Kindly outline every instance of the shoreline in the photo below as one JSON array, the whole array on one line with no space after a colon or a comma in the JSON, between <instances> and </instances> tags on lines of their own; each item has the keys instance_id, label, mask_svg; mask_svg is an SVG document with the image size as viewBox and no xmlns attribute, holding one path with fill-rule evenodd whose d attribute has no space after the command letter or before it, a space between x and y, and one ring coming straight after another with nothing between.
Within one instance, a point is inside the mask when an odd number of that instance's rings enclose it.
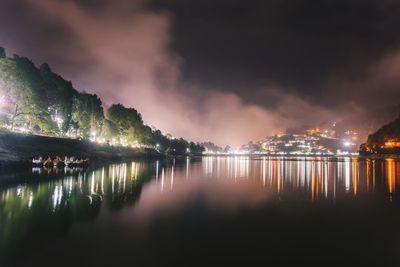
<instances>
[{"instance_id":1,"label":"shoreline","mask_svg":"<svg viewBox=\"0 0 400 267\"><path fill-rule=\"evenodd\" d=\"M99 160L110 161L117 161L125 159L151 158L152 159L162 158L166 156L153 149L145 148L117 147L108 145L102 145L88 141L56 137L50 137L35 135L29 135L6 132L0 132L0 171L22 167L32 167L32 159L40 156L45 157L49 156L53 158L57 156L64 157L72 157L87 158L93 161Z\"/></svg>"},{"instance_id":2,"label":"shoreline","mask_svg":"<svg viewBox=\"0 0 400 267\"><path fill-rule=\"evenodd\" d=\"M32 135L13 133L4 131L0 131L0 171L10 170L18 168L27 168L32 167L32 159L40 156L45 157L54 157L58 156L63 157L69 157L73 156L81 158L87 158L94 162L98 161L107 162L136 159L160 159L168 157L176 157L197 156L210 157L214 156L231 157L245 156L256 157L283 157L287 158L304 157L338 158L345 157L352 157L376 159L394 158L399 159L400 155L394 154L380 154L360 153L357 155L311 155L307 154L289 155L280 155L264 153L256 154L215 154L191 155L167 155L160 153L156 149L144 148L120 147L94 143L90 141L57 137L51 137L36 135Z\"/></svg>"}]
</instances>

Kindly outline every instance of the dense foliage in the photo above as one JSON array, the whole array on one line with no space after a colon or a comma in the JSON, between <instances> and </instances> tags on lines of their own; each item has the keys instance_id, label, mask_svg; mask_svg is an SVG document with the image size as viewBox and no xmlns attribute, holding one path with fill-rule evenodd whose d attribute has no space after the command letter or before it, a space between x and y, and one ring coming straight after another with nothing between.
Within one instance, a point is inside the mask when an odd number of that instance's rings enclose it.
<instances>
[{"instance_id":1,"label":"dense foliage","mask_svg":"<svg viewBox=\"0 0 400 267\"><path fill-rule=\"evenodd\" d=\"M101 99L97 95L77 91L71 83L52 71L48 64L43 64L38 68L27 58L16 55L7 58L4 49L0 47L0 124L14 131L28 131L32 133L80 138L89 138L104 143L116 145L153 147L160 151L179 154L188 153L201 153L204 149L202 145L190 143L183 139L177 139L163 135L160 131L145 125L139 112L133 108L127 108L120 104L114 104L104 113Z\"/></svg>"},{"instance_id":2,"label":"dense foliage","mask_svg":"<svg viewBox=\"0 0 400 267\"><path fill-rule=\"evenodd\" d=\"M368 139L368 143L374 144L381 144L388 140L392 139L396 139L400 138L400 118L399 118L394 121L390 123L385 125L379 129L373 134L369 135Z\"/></svg>"},{"instance_id":3,"label":"dense foliage","mask_svg":"<svg viewBox=\"0 0 400 267\"><path fill-rule=\"evenodd\" d=\"M360 152L363 153L367 153L390 154L400 154L400 117L395 120L383 126L374 133L368 136L368 139L366 143L361 145Z\"/></svg>"}]
</instances>

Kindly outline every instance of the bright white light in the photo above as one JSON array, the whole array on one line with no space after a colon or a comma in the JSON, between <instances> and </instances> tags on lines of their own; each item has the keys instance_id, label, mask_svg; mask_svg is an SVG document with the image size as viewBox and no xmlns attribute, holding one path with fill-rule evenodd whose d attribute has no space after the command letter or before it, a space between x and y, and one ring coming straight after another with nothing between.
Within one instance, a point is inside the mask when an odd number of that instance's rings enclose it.
<instances>
[{"instance_id":1,"label":"bright white light","mask_svg":"<svg viewBox=\"0 0 400 267\"><path fill-rule=\"evenodd\" d=\"M28 207L30 208L32 205L33 199L33 195L31 191L28 202Z\"/></svg>"},{"instance_id":2,"label":"bright white light","mask_svg":"<svg viewBox=\"0 0 400 267\"><path fill-rule=\"evenodd\" d=\"M95 141L99 144L103 144L107 141L103 138L100 138Z\"/></svg>"},{"instance_id":3,"label":"bright white light","mask_svg":"<svg viewBox=\"0 0 400 267\"><path fill-rule=\"evenodd\" d=\"M353 144L351 142L347 141L346 141L342 144L346 147L349 147Z\"/></svg>"},{"instance_id":4,"label":"bright white light","mask_svg":"<svg viewBox=\"0 0 400 267\"><path fill-rule=\"evenodd\" d=\"M19 196L20 197L22 193L22 191L21 187L18 187L17 190L17 196Z\"/></svg>"},{"instance_id":5,"label":"bright white light","mask_svg":"<svg viewBox=\"0 0 400 267\"><path fill-rule=\"evenodd\" d=\"M26 127L22 126L18 127L17 125L16 127L14 127L13 131L23 133L27 133L28 131L28 129Z\"/></svg>"},{"instance_id":6,"label":"bright white light","mask_svg":"<svg viewBox=\"0 0 400 267\"><path fill-rule=\"evenodd\" d=\"M96 142L97 140L96 136L97 138L97 132L93 130L93 131L90 132L90 136L89 140L93 142Z\"/></svg>"},{"instance_id":7,"label":"bright white light","mask_svg":"<svg viewBox=\"0 0 400 267\"><path fill-rule=\"evenodd\" d=\"M57 116L56 115L55 120L59 126L62 126L63 123L63 119L61 117Z\"/></svg>"}]
</instances>

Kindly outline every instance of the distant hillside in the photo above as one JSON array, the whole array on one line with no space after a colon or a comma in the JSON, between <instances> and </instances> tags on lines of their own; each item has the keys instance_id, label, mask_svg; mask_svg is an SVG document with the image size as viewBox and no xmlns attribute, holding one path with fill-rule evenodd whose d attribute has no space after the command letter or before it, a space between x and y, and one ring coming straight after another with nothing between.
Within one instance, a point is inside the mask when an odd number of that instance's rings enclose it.
<instances>
[{"instance_id":1,"label":"distant hillside","mask_svg":"<svg viewBox=\"0 0 400 267\"><path fill-rule=\"evenodd\" d=\"M378 130L381 126L386 124L394 120L399 116L400 112L400 105L393 106L384 107L376 108L372 108L369 110L349 116L336 124L336 130L338 133L343 132L348 130L352 130L358 132L360 138L359 139L360 142L365 142L368 136L372 133Z\"/></svg>"},{"instance_id":2,"label":"distant hillside","mask_svg":"<svg viewBox=\"0 0 400 267\"><path fill-rule=\"evenodd\" d=\"M368 136L367 142L361 146L360 151L362 153L367 153L390 154L400 154L400 116L398 118L382 127L374 133Z\"/></svg>"}]
</instances>

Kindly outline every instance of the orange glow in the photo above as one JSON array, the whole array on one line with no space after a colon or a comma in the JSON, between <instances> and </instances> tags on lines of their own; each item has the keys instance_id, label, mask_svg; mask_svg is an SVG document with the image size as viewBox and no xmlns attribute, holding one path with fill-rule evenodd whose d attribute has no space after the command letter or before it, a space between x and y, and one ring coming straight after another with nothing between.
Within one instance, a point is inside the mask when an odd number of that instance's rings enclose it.
<instances>
[{"instance_id":1,"label":"orange glow","mask_svg":"<svg viewBox=\"0 0 400 267\"><path fill-rule=\"evenodd\" d=\"M357 195L358 183L358 168L357 161L358 160L354 159L352 161L352 165L353 175L352 173L353 179L353 192L355 196Z\"/></svg>"},{"instance_id":2,"label":"orange glow","mask_svg":"<svg viewBox=\"0 0 400 267\"><path fill-rule=\"evenodd\" d=\"M307 133L311 135L317 134L321 132L320 128L316 127L318 128L315 128L307 130Z\"/></svg>"},{"instance_id":3,"label":"orange glow","mask_svg":"<svg viewBox=\"0 0 400 267\"><path fill-rule=\"evenodd\" d=\"M374 159L372 163L372 169L373 167L372 171L373 175L373 190L375 190L376 173L376 162Z\"/></svg>"},{"instance_id":4,"label":"orange glow","mask_svg":"<svg viewBox=\"0 0 400 267\"><path fill-rule=\"evenodd\" d=\"M387 177L388 183L389 193L393 193L396 184L395 173L395 163L393 159L386 159L387 163Z\"/></svg>"},{"instance_id":5,"label":"orange glow","mask_svg":"<svg viewBox=\"0 0 400 267\"><path fill-rule=\"evenodd\" d=\"M385 142L385 148L400 148L400 141L398 140L389 140Z\"/></svg>"},{"instance_id":6,"label":"orange glow","mask_svg":"<svg viewBox=\"0 0 400 267\"><path fill-rule=\"evenodd\" d=\"M370 159L367 159L366 164L366 180L367 192L369 192L369 183L371 174L370 171Z\"/></svg>"}]
</instances>

